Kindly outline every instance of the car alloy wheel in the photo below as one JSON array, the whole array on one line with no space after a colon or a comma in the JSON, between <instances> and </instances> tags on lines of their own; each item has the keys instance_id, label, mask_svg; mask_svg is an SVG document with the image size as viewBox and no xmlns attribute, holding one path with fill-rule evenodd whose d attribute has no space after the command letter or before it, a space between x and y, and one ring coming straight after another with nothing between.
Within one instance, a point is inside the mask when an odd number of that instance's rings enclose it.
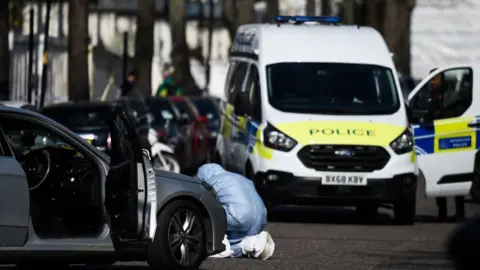
<instances>
[{"instance_id":1,"label":"car alloy wheel","mask_svg":"<svg viewBox=\"0 0 480 270\"><path fill-rule=\"evenodd\" d=\"M169 247L173 257L181 266L189 266L192 261L197 261L201 254L200 254L202 242L202 231L199 222L203 221L198 217L197 217L193 211L189 209L181 209L174 214L169 223L168 236Z\"/></svg>"},{"instance_id":2,"label":"car alloy wheel","mask_svg":"<svg viewBox=\"0 0 480 270\"><path fill-rule=\"evenodd\" d=\"M149 244L147 262L153 270L162 270L166 269L183 270L196 270L207 257L207 233L206 229L205 218L197 205L191 201L185 200L176 200L164 206L157 216L157 228L154 240Z\"/></svg>"}]
</instances>

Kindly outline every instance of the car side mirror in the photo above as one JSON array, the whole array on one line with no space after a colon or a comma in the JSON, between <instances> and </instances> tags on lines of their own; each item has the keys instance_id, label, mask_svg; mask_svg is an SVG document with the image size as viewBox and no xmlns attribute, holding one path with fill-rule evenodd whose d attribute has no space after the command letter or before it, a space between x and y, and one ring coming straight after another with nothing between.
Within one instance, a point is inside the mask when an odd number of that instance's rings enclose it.
<instances>
[{"instance_id":1,"label":"car side mirror","mask_svg":"<svg viewBox=\"0 0 480 270\"><path fill-rule=\"evenodd\" d=\"M241 116L250 115L251 113L249 103L249 98L247 93L245 92L241 92L237 94L234 101L234 113L237 115Z\"/></svg>"}]
</instances>

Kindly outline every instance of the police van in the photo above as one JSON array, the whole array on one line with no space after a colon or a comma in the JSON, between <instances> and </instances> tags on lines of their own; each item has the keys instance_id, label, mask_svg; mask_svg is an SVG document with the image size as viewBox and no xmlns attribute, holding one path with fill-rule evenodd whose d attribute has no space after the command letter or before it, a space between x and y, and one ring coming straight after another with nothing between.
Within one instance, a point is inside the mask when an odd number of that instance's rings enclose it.
<instances>
[{"instance_id":1,"label":"police van","mask_svg":"<svg viewBox=\"0 0 480 270\"><path fill-rule=\"evenodd\" d=\"M240 26L232 46L225 88L225 99L221 106L222 121L221 130L217 140L216 160L229 170L243 174L253 180L261 196L270 204L319 204L356 206L357 211L364 216L375 216L380 204L393 204L395 220L400 223L413 224L415 216L416 196L418 170L413 142L413 136L407 117L407 108L403 98L397 74L389 50L380 34L372 28L346 25L341 25L336 17L277 16L273 24L257 24Z\"/></svg>"}]
</instances>

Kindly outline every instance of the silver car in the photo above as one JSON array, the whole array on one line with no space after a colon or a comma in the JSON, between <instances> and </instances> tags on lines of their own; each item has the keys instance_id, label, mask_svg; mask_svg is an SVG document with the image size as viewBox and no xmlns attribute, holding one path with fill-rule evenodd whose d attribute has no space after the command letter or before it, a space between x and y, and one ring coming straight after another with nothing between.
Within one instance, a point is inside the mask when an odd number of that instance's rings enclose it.
<instances>
[{"instance_id":1,"label":"silver car","mask_svg":"<svg viewBox=\"0 0 480 270\"><path fill-rule=\"evenodd\" d=\"M153 269L195 269L210 255L221 252L225 249L222 241L226 231L226 215L212 187L192 177L153 169L147 152L142 151L138 137L123 108L116 108L112 113L110 124L112 150L110 158L62 125L42 115L32 111L4 106L0 106L0 264L17 264L19 268L66 267L70 264L109 264L119 261L147 261Z\"/></svg>"}]
</instances>

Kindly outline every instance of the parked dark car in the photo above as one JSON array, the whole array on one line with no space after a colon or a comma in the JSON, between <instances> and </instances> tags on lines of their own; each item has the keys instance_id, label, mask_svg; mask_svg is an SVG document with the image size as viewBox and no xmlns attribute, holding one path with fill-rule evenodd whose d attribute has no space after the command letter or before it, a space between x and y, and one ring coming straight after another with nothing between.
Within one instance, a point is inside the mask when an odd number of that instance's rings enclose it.
<instances>
[{"instance_id":1,"label":"parked dark car","mask_svg":"<svg viewBox=\"0 0 480 270\"><path fill-rule=\"evenodd\" d=\"M148 121L147 114L149 114L148 104L142 100L137 98L124 97L119 99L114 102L115 106L123 106L128 114L128 115L134 122L136 126L136 130L140 139L141 144L143 149L146 149L150 151L150 145L148 139L148 132L150 127L150 123Z\"/></svg>"},{"instance_id":2,"label":"parked dark car","mask_svg":"<svg viewBox=\"0 0 480 270\"><path fill-rule=\"evenodd\" d=\"M193 97L195 98L190 98L191 102L195 105L201 117L204 117L208 119L207 126L209 133L209 149L211 150L210 155L212 157L214 156L216 143L220 125L220 117L218 105L214 99L209 97Z\"/></svg>"},{"instance_id":3,"label":"parked dark car","mask_svg":"<svg viewBox=\"0 0 480 270\"><path fill-rule=\"evenodd\" d=\"M26 109L32 111L38 112L38 109L33 105L27 102L19 101L1 100L0 103L0 105L17 108Z\"/></svg>"},{"instance_id":4,"label":"parked dark car","mask_svg":"<svg viewBox=\"0 0 480 270\"><path fill-rule=\"evenodd\" d=\"M91 144L98 148L100 150L108 154L110 147L110 136L108 122L114 108L111 103L86 101L82 102L70 103L70 102L54 104L46 107L41 110L41 113L67 127Z\"/></svg>"},{"instance_id":5,"label":"parked dark car","mask_svg":"<svg viewBox=\"0 0 480 270\"><path fill-rule=\"evenodd\" d=\"M159 140L165 142L175 150L175 158L180 161L181 171L185 172L189 169L194 167L194 159L192 155L193 136L189 127L187 120L181 117L180 111L174 105L170 100L165 98L154 97L148 100L149 110L153 117L152 127L157 131L157 136Z\"/></svg>"},{"instance_id":6,"label":"parked dark car","mask_svg":"<svg viewBox=\"0 0 480 270\"><path fill-rule=\"evenodd\" d=\"M194 165L191 169L196 171L197 168L203 164L211 161L209 146L208 144L209 134L207 126L208 119L206 117L202 117L191 101L184 97L171 97L169 98L180 112L180 121L186 122L188 128L193 140L192 153L194 160Z\"/></svg>"}]
</instances>

